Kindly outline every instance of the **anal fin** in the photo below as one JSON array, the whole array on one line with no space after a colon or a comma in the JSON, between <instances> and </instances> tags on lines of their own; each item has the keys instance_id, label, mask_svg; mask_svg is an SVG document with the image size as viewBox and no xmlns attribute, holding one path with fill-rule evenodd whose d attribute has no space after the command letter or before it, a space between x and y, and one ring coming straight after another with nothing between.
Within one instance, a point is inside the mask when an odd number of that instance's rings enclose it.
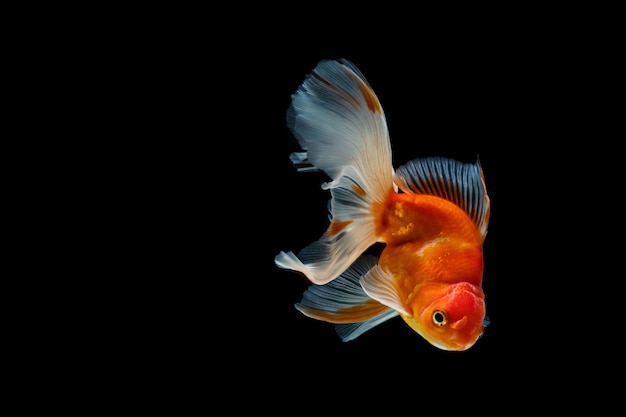
<instances>
[{"instance_id":1,"label":"anal fin","mask_svg":"<svg viewBox=\"0 0 626 417\"><path fill-rule=\"evenodd\" d=\"M324 285L313 284L305 291L302 301L294 305L300 312L311 318L336 324L336 331L343 341L351 340L366 331L389 319L398 315L396 311L369 297L363 290L360 283L360 278L368 272L377 262L377 258L366 253L356 260L354 264L336 279Z\"/></svg>"}]
</instances>

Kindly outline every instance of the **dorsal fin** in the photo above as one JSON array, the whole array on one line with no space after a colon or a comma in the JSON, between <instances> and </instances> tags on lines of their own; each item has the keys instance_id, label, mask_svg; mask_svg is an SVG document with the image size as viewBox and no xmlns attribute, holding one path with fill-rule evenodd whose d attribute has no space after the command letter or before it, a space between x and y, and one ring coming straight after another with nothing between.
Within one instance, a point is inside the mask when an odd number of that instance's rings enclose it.
<instances>
[{"instance_id":1,"label":"dorsal fin","mask_svg":"<svg viewBox=\"0 0 626 417\"><path fill-rule=\"evenodd\" d=\"M465 163L452 159L440 157L428 157L411 160L396 170L394 180L400 190L407 193L434 195L451 201L465 211L472 220L484 238L487 232L490 210L490 200L486 190L482 168L478 160L474 163Z\"/></svg>"}]
</instances>

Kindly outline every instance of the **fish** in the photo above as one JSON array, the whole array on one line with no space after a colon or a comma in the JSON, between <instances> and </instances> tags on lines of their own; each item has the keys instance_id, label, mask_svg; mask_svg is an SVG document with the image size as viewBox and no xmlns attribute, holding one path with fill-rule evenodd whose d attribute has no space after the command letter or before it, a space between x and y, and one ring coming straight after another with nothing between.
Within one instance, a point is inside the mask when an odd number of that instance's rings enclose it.
<instances>
[{"instance_id":1,"label":"fish","mask_svg":"<svg viewBox=\"0 0 626 417\"><path fill-rule=\"evenodd\" d=\"M320 237L298 251L282 250L273 258L276 267L303 275L310 283L295 308L305 316L334 324L339 338L346 342L399 315L412 330L434 347L446 351L465 351L474 345L489 324L483 287L484 261L483 246L487 233L490 214L490 201L480 160L470 163L439 156L415 158L398 167L393 167L391 141L384 110L375 92L360 70L348 58L321 59L292 95L286 114L286 123L300 149L289 154L290 161L298 172L323 172L328 178L320 186L331 194L328 203L328 226Z\"/></svg>"}]
</instances>

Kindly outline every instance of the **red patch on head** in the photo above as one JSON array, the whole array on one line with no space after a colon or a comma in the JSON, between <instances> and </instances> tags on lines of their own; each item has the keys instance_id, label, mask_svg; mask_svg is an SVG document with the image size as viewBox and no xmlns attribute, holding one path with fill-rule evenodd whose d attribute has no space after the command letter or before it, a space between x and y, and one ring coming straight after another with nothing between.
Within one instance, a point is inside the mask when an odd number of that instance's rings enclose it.
<instances>
[{"instance_id":1,"label":"red patch on head","mask_svg":"<svg viewBox=\"0 0 626 417\"><path fill-rule=\"evenodd\" d=\"M450 320L454 322L463 319L463 317L467 316L470 323L482 322L485 314L485 309L482 290L478 287L461 285L455 285L450 294L450 298L447 304L446 309Z\"/></svg>"}]
</instances>

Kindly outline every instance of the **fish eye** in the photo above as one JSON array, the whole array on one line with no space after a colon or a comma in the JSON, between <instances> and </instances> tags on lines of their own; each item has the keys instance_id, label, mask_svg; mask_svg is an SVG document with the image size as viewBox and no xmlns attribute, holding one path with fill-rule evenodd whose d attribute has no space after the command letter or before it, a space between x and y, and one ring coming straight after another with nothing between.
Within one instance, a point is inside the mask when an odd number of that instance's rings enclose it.
<instances>
[{"instance_id":1,"label":"fish eye","mask_svg":"<svg viewBox=\"0 0 626 417\"><path fill-rule=\"evenodd\" d=\"M446 313L440 310L435 310L433 313L432 317L433 323L437 326L443 326L446 322L447 320Z\"/></svg>"}]
</instances>

